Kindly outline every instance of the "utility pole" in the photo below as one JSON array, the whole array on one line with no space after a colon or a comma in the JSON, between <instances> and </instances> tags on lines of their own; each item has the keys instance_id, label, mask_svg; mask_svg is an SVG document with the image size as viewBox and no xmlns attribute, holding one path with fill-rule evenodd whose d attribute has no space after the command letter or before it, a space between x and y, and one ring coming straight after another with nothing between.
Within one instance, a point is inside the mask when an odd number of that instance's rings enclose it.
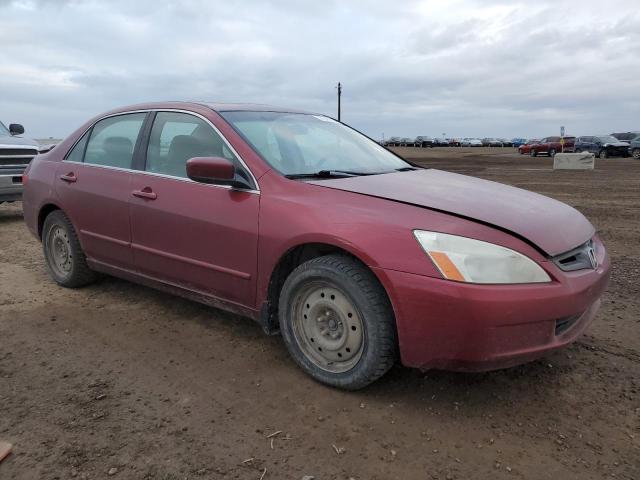
<instances>
[{"instance_id":1,"label":"utility pole","mask_svg":"<svg viewBox=\"0 0 640 480\"><path fill-rule=\"evenodd\" d=\"M340 123L341 119L341 102L342 86L340 82L339 82L337 86L338 98L338 120Z\"/></svg>"}]
</instances>

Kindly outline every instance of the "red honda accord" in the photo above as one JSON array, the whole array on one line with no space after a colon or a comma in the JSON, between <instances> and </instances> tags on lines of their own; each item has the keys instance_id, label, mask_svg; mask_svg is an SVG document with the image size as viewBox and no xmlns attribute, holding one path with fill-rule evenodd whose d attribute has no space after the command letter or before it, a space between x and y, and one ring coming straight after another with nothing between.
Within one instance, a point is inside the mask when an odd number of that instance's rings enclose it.
<instances>
[{"instance_id":1,"label":"red honda accord","mask_svg":"<svg viewBox=\"0 0 640 480\"><path fill-rule=\"evenodd\" d=\"M383 375L399 357L405 366L483 371L523 363L576 340L594 317L609 278L610 260L590 221L573 208L552 199L520 189L457 174L414 166L351 128L328 117L295 110L252 105L179 103L155 103L123 108L95 117L47 154L36 156L25 174L24 217L29 228L42 242L46 264L53 279L63 287L79 287L94 281L98 272L125 278L253 318L269 333L281 332L289 352L300 367L319 382L347 389L361 388Z\"/></svg>"}]
</instances>

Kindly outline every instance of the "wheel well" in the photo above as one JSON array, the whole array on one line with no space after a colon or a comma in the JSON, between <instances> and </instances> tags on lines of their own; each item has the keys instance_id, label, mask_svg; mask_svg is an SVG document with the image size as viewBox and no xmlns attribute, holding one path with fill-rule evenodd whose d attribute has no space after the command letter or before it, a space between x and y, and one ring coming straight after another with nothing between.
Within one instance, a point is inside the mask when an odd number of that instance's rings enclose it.
<instances>
[{"instance_id":1,"label":"wheel well","mask_svg":"<svg viewBox=\"0 0 640 480\"><path fill-rule=\"evenodd\" d=\"M319 243L312 243L297 246L287 251L279 260L271 275L268 287L267 296L261 310L260 321L264 330L269 334L273 334L279 332L278 309L279 297L284 283L293 270L303 263L315 258L332 254L343 254L361 261L349 252L341 248L334 245Z\"/></svg>"},{"instance_id":2,"label":"wheel well","mask_svg":"<svg viewBox=\"0 0 640 480\"><path fill-rule=\"evenodd\" d=\"M42 238L42 231L45 220L48 215L52 212L60 208L54 204L45 204L41 209L38 216L38 220L37 229L39 238Z\"/></svg>"}]
</instances>

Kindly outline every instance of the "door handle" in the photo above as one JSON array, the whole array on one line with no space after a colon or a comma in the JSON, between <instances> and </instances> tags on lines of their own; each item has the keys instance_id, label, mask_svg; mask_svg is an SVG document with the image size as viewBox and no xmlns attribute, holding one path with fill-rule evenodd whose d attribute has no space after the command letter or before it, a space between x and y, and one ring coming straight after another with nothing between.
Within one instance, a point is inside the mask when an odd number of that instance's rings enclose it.
<instances>
[{"instance_id":1,"label":"door handle","mask_svg":"<svg viewBox=\"0 0 640 480\"><path fill-rule=\"evenodd\" d=\"M69 172L69 173L61 175L60 175L59 179L68 183L74 183L77 181L77 177L75 176L74 172Z\"/></svg>"},{"instance_id":2,"label":"door handle","mask_svg":"<svg viewBox=\"0 0 640 480\"><path fill-rule=\"evenodd\" d=\"M134 190L132 193L133 196L150 200L154 200L157 198L157 194L149 187L146 187L141 190Z\"/></svg>"}]
</instances>

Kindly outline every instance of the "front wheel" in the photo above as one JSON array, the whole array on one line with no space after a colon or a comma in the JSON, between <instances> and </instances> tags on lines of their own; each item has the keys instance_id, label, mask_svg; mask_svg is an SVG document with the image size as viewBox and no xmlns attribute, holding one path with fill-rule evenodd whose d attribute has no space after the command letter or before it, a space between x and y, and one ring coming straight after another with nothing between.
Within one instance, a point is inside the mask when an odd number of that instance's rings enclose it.
<instances>
[{"instance_id":1,"label":"front wheel","mask_svg":"<svg viewBox=\"0 0 640 480\"><path fill-rule=\"evenodd\" d=\"M606 150L604 149L599 152L599 158L604 159L606 159L608 156L608 154Z\"/></svg>"},{"instance_id":2,"label":"front wheel","mask_svg":"<svg viewBox=\"0 0 640 480\"><path fill-rule=\"evenodd\" d=\"M308 374L318 381L335 387L351 390L362 388L376 380L391 368L396 358L397 345L394 315L385 291L371 271L354 258L342 255L329 255L310 260L296 268L286 280L280 296L279 307L280 328L288 351L299 366Z\"/></svg>"},{"instance_id":3,"label":"front wheel","mask_svg":"<svg viewBox=\"0 0 640 480\"><path fill-rule=\"evenodd\" d=\"M635 159L640 159L640 148L634 148L632 151L632 157Z\"/></svg>"},{"instance_id":4,"label":"front wheel","mask_svg":"<svg viewBox=\"0 0 640 480\"><path fill-rule=\"evenodd\" d=\"M537 151L533 149L531 149L530 152L530 156L532 157L536 157L537 155Z\"/></svg>"},{"instance_id":5,"label":"front wheel","mask_svg":"<svg viewBox=\"0 0 640 480\"><path fill-rule=\"evenodd\" d=\"M556 154L556 150L552 148L553 149L550 149L548 153L549 157L554 157Z\"/></svg>"},{"instance_id":6,"label":"front wheel","mask_svg":"<svg viewBox=\"0 0 640 480\"><path fill-rule=\"evenodd\" d=\"M42 240L44 255L49 272L56 283L69 288L77 288L93 282L97 275L88 267L85 256L74 228L67 216L61 210L55 210L46 217L42 233Z\"/></svg>"}]
</instances>

